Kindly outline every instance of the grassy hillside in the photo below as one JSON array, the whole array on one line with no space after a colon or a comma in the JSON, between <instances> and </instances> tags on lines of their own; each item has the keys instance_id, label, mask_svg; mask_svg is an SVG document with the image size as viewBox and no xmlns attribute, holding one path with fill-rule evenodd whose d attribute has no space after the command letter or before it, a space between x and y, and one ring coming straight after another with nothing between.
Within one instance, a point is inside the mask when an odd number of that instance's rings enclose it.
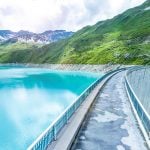
<instances>
[{"instance_id":1,"label":"grassy hillside","mask_svg":"<svg viewBox=\"0 0 150 150\"><path fill-rule=\"evenodd\" d=\"M71 37L67 39L38 48L36 47L27 47L23 49L16 49L12 48L13 51L10 50L5 52L5 48L0 48L0 62L19 62L24 63L28 62L35 63L63 63L98 64L104 64L109 63L114 64L118 63L127 64L150 64L150 1L147 0L144 4L138 7L130 9L123 13L111 19L104 21L99 22L93 26L89 26L85 27L77 32Z\"/></svg>"},{"instance_id":2,"label":"grassy hillside","mask_svg":"<svg viewBox=\"0 0 150 150\"><path fill-rule=\"evenodd\" d=\"M15 57L13 60L14 61L11 61L12 56L11 58L11 56L12 54L17 52L21 53L22 56L24 52L25 55L29 55L25 52L28 52L25 50L31 49L29 50L38 49L41 45L34 44L28 43L24 43L13 41L15 42L11 41L5 41L7 42L0 43L0 63L9 62L21 62L22 61L20 57L18 57L15 61Z\"/></svg>"}]
</instances>

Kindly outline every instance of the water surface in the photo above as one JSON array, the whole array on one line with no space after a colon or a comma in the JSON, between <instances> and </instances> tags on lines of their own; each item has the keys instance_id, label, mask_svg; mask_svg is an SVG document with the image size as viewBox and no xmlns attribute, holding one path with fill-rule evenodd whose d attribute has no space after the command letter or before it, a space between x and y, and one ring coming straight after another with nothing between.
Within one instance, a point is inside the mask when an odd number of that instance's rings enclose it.
<instances>
[{"instance_id":1,"label":"water surface","mask_svg":"<svg viewBox=\"0 0 150 150\"><path fill-rule=\"evenodd\" d=\"M88 73L74 72L54 71L46 69L18 67L0 66L0 150L22 150L27 148L56 118L60 114L64 111L66 107L70 105L85 89L99 77L98 75Z\"/></svg>"}]
</instances>

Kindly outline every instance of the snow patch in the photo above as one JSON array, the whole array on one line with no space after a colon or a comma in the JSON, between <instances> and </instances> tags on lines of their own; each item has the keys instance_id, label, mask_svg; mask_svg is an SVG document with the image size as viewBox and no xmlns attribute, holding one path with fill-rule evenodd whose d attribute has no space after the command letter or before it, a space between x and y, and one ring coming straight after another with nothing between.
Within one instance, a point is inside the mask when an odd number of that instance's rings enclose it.
<instances>
[{"instance_id":1,"label":"snow patch","mask_svg":"<svg viewBox=\"0 0 150 150\"><path fill-rule=\"evenodd\" d=\"M144 9L145 10L150 10L150 6Z\"/></svg>"},{"instance_id":2,"label":"snow patch","mask_svg":"<svg viewBox=\"0 0 150 150\"><path fill-rule=\"evenodd\" d=\"M125 149L122 145L118 145L117 148L117 150L125 150Z\"/></svg>"},{"instance_id":3,"label":"snow patch","mask_svg":"<svg viewBox=\"0 0 150 150\"><path fill-rule=\"evenodd\" d=\"M1 36L0 37L0 40L3 40L6 39Z\"/></svg>"},{"instance_id":4,"label":"snow patch","mask_svg":"<svg viewBox=\"0 0 150 150\"><path fill-rule=\"evenodd\" d=\"M85 136L80 136L80 140L85 140L86 139Z\"/></svg>"},{"instance_id":5,"label":"snow patch","mask_svg":"<svg viewBox=\"0 0 150 150\"><path fill-rule=\"evenodd\" d=\"M102 93L100 96L101 98L108 97L109 97L109 94Z\"/></svg>"},{"instance_id":6,"label":"snow patch","mask_svg":"<svg viewBox=\"0 0 150 150\"><path fill-rule=\"evenodd\" d=\"M117 115L106 111L104 115L100 114L96 115L98 116L91 118L97 121L98 122L106 122L115 121L121 118L121 117Z\"/></svg>"},{"instance_id":7,"label":"snow patch","mask_svg":"<svg viewBox=\"0 0 150 150\"><path fill-rule=\"evenodd\" d=\"M146 44L150 43L150 36L148 36L144 42L144 44Z\"/></svg>"},{"instance_id":8,"label":"snow patch","mask_svg":"<svg viewBox=\"0 0 150 150\"><path fill-rule=\"evenodd\" d=\"M130 146L132 148L130 149L137 150L146 150L146 148L143 143L143 139L141 137L141 135L140 135L138 130L133 122L130 121L132 120L128 118L130 117L128 117L124 124L120 127L123 129L126 129L128 131L129 135L130 136L124 137L121 139L122 143L123 143Z\"/></svg>"}]
</instances>

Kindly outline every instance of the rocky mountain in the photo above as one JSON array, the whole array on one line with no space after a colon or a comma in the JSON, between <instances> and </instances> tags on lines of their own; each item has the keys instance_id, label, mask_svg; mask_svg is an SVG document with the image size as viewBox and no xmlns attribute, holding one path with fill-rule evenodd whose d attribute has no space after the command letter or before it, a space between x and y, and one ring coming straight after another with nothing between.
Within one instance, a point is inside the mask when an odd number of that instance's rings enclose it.
<instances>
[{"instance_id":1,"label":"rocky mountain","mask_svg":"<svg viewBox=\"0 0 150 150\"><path fill-rule=\"evenodd\" d=\"M128 10L123 13L118 15L114 18L102 21L97 22L94 26L87 26L73 34L73 36L63 40L56 42L40 47L25 47L23 48L17 45L13 44L13 48L10 46L2 46L2 51L0 51L0 62L5 63L11 62L26 63L55 63L78 64L135 64L146 65L146 64L150 65L150 0L148 0L139 6ZM47 35L50 33L48 32L42 33Z\"/></svg>"},{"instance_id":2,"label":"rocky mountain","mask_svg":"<svg viewBox=\"0 0 150 150\"><path fill-rule=\"evenodd\" d=\"M1 44L3 42L11 41L15 42L14 41L29 43L37 43L46 44L58 41L59 40L67 38L71 36L72 34L73 36L73 32L68 32L64 30L46 31L42 33L39 33L39 34L27 31L24 31L22 30L18 32L13 32L9 30L0 30L0 40Z\"/></svg>"},{"instance_id":3,"label":"rocky mountain","mask_svg":"<svg viewBox=\"0 0 150 150\"><path fill-rule=\"evenodd\" d=\"M14 34L15 33L9 30L0 30L0 41L3 41L8 39L12 37L13 37Z\"/></svg>"}]
</instances>

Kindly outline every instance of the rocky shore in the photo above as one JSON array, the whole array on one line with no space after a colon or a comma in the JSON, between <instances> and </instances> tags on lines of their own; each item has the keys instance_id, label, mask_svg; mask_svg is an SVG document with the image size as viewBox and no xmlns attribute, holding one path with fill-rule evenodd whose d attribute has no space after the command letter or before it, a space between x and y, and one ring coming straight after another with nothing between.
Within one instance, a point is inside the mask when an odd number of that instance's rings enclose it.
<instances>
[{"instance_id":1,"label":"rocky shore","mask_svg":"<svg viewBox=\"0 0 150 150\"><path fill-rule=\"evenodd\" d=\"M73 71L79 71L92 72L97 73L101 72L106 73L106 72L120 68L126 67L128 66L120 65L107 65L109 64L103 65L91 65L75 64L26 64L26 66L34 67L47 68L54 70L58 70Z\"/></svg>"},{"instance_id":2,"label":"rocky shore","mask_svg":"<svg viewBox=\"0 0 150 150\"><path fill-rule=\"evenodd\" d=\"M119 68L128 67L130 66L121 65L117 64L119 65L109 65L111 64L98 65L78 64L16 64L12 63L14 64L0 64L4 66L5 65L9 65L16 66L20 65L23 66L21 65L28 67L46 68L54 70L58 70L73 71L83 71L88 72L101 73L99 72L103 73L110 72L108 71L114 70Z\"/></svg>"}]
</instances>

